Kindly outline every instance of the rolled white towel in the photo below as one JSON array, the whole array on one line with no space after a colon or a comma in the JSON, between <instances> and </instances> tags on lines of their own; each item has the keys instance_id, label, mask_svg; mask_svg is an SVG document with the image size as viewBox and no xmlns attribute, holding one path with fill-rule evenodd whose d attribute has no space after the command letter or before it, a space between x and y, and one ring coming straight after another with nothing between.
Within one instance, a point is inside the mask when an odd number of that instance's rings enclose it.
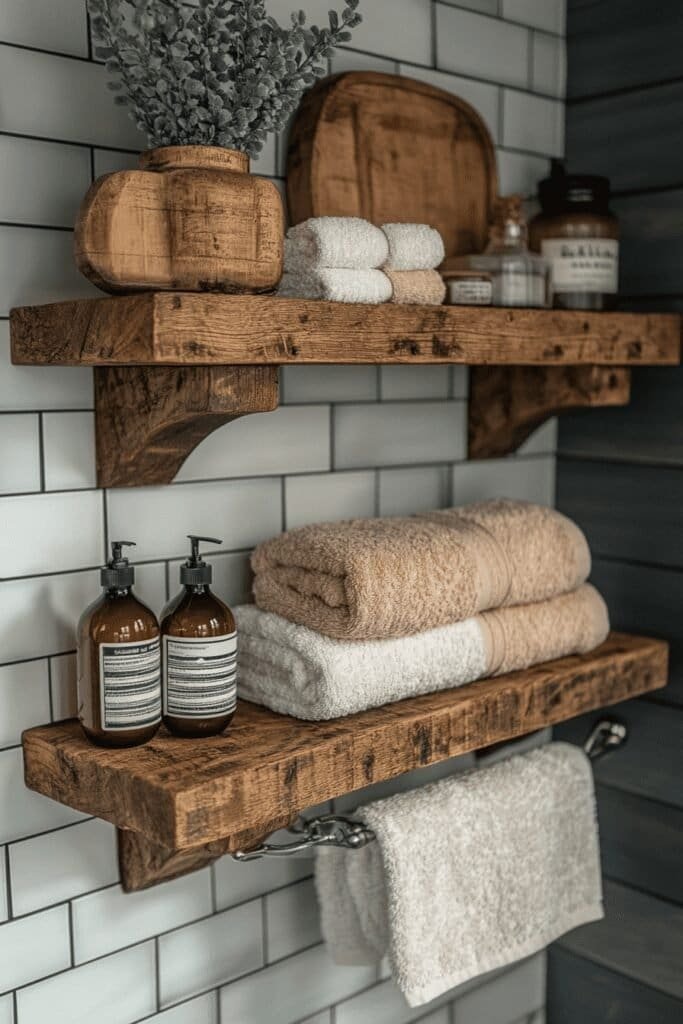
<instances>
[{"instance_id":1,"label":"rolled white towel","mask_svg":"<svg viewBox=\"0 0 683 1024\"><path fill-rule=\"evenodd\" d=\"M309 267L295 272L285 272L278 287L277 294L283 297L314 299L336 302L347 303L379 304L391 301L393 290L391 281L382 271L374 269L364 270L340 269L321 267Z\"/></svg>"},{"instance_id":2,"label":"rolled white towel","mask_svg":"<svg viewBox=\"0 0 683 1024\"><path fill-rule=\"evenodd\" d=\"M387 238L389 249L384 268L400 271L436 269L445 259L445 250L443 240L439 231L425 224L389 223L382 226L382 230Z\"/></svg>"},{"instance_id":3,"label":"rolled white towel","mask_svg":"<svg viewBox=\"0 0 683 1024\"><path fill-rule=\"evenodd\" d=\"M329 216L309 219L289 229L285 243L285 270L297 271L300 265L319 267L363 270L381 267L389 254L389 243L383 231L362 218Z\"/></svg>"}]
</instances>

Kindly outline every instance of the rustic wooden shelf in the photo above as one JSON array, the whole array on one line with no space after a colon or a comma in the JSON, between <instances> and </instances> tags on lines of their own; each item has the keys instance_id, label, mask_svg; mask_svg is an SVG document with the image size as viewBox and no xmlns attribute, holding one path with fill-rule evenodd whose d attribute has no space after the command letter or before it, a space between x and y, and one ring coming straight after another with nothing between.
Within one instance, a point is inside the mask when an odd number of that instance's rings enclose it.
<instances>
[{"instance_id":1,"label":"rustic wooden shelf","mask_svg":"<svg viewBox=\"0 0 683 1024\"><path fill-rule=\"evenodd\" d=\"M242 701L228 735L199 741L174 738L162 730L147 746L118 751L95 747L85 740L77 722L71 721L27 730L23 738L26 783L30 788L83 812L101 817L119 827L122 880L127 890L138 889L195 868L224 853L254 845L268 833L291 822L306 807L326 801L373 783L544 727L667 685L667 645L662 641L615 633L590 655L570 657L452 690L415 698L326 723L306 723Z\"/></svg>"},{"instance_id":2,"label":"rustic wooden shelf","mask_svg":"<svg viewBox=\"0 0 683 1024\"><path fill-rule=\"evenodd\" d=\"M426 307L349 305L253 295L231 296L203 293L154 292L18 308L11 311L12 358L16 364L94 366L98 485L123 486L169 483L194 447L213 430L236 417L278 407L278 366L314 364L465 364L472 367L468 448L471 457L484 458L510 453L547 417L570 408L627 404L629 397L629 368L646 365L675 365L680 359L681 316L674 314L586 313L562 311L464 307Z\"/></svg>"}]
</instances>

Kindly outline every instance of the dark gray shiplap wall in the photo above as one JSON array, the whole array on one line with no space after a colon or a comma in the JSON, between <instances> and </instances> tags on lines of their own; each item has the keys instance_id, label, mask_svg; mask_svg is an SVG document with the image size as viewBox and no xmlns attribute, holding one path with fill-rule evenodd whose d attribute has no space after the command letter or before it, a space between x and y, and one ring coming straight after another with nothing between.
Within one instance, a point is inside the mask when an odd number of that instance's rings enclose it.
<instances>
[{"instance_id":1,"label":"dark gray shiplap wall","mask_svg":"<svg viewBox=\"0 0 683 1024\"><path fill-rule=\"evenodd\" d=\"M566 417L561 421L557 486L558 505L585 528L594 552L593 580L608 600L614 626L665 637L672 645L671 684L657 695L618 708L631 729L627 748L595 766L607 913L606 921L577 930L550 949L548 1024L592 1024L610 1019L625 1024L673 1024L683 1019L683 564L683 369L653 369L634 373L632 403L619 411L596 410ZM606 174L611 178L622 234L621 288L625 309L683 311L683 6L680 0L569 0L567 150L571 170ZM557 729L558 737L581 743L594 715Z\"/></svg>"}]
</instances>

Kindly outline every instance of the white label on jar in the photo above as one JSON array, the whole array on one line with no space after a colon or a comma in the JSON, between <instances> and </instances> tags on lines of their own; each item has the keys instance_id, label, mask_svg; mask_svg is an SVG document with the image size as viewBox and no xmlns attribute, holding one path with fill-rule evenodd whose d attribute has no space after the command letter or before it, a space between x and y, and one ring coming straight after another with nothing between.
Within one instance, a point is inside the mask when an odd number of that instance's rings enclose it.
<instances>
[{"instance_id":1,"label":"white label on jar","mask_svg":"<svg viewBox=\"0 0 683 1024\"><path fill-rule=\"evenodd\" d=\"M454 304L477 305L490 305L492 301L492 284L490 280L483 278L465 278L461 279L453 279L448 282L449 294L449 303Z\"/></svg>"},{"instance_id":2,"label":"white label on jar","mask_svg":"<svg viewBox=\"0 0 683 1024\"><path fill-rule=\"evenodd\" d=\"M179 717L192 718L218 717L232 713L236 706L236 676L237 636L235 632L221 636L204 638L191 638L164 636L164 682L163 689L164 713Z\"/></svg>"},{"instance_id":3,"label":"white label on jar","mask_svg":"<svg viewBox=\"0 0 683 1024\"><path fill-rule=\"evenodd\" d=\"M546 239L541 242L541 254L551 264L552 286L555 292L572 292L616 294L618 289L618 266L619 244L616 239L588 238L586 239Z\"/></svg>"},{"instance_id":4,"label":"white label on jar","mask_svg":"<svg viewBox=\"0 0 683 1024\"><path fill-rule=\"evenodd\" d=\"M161 719L161 677L160 642L158 637L148 641L101 644L99 650L101 705L101 721L103 730L113 731L143 728L158 723Z\"/></svg>"}]
</instances>

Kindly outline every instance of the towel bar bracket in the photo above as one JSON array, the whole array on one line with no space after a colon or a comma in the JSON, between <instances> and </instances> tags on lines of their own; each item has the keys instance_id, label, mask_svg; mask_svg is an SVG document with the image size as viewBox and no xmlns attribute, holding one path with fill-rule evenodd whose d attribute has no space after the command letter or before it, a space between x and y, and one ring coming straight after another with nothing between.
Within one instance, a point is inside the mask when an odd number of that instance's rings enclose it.
<instances>
[{"instance_id":1,"label":"towel bar bracket","mask_svg":"<svg viewBox=\"0 0 683 1024\"><path fill-rule=\"evenodd\" d=\"M314 848L324 846L349 849L359 849L375 839L375 833L361 821L341 815L329 814L309 819L300 818L287 830L298 838L288 843L264 843L250 850L232 852L233 859L242 863L267 857L284 857L305 852ZM582 748L593 762L621 747L628 737L627 725L617 719L599 719L591 730Z\"/></svg>"}]
</instances>

